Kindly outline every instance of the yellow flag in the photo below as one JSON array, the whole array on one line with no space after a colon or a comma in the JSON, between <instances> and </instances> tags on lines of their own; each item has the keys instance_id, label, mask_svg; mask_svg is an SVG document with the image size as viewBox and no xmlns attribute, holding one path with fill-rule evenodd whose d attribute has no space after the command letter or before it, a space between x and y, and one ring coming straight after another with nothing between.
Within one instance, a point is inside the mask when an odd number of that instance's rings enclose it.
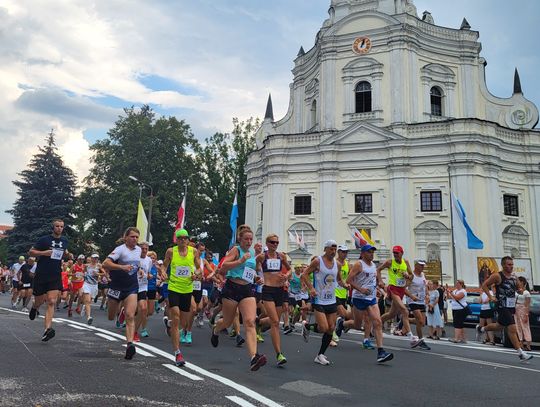
<instances>
[{"instance_id":1,"label":"yellow flag","mask_svg":"<svg viewBox=\"0 0 540 407\"><path fill-rule=\"evenodd\" d=\"M139 199L138 206L138 210L136 226L138 230L139 228L140 234L139 241L142 242L142 241L146 241L147 232L148 228L148 221L142 204L140 200Z\"/></svg>"},{"instance_id":2,"label":"yellow flag","mask_svg":"<svg viewBox=\"0 0 540 407\"><path fill-rule=\"evenodd\" d=\"M362 229L361 232L362 237L367 241L369 245L374 246L375 246L375 244L373 240L370 237L366 231Z\"/></svg>"}]
</instances>

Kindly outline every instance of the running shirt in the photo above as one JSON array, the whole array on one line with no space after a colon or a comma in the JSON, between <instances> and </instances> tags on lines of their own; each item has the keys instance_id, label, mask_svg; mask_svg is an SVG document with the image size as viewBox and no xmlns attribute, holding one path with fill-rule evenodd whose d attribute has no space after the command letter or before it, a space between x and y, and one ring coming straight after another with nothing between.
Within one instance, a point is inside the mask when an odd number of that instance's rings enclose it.
<instances>
[{"instance_id":1,"label":"running shirt","mask_svg":"<svg viewBox=\"0 0 540 407\"><path fill-rule=\"evenodd\" d=\"M68 290L69 286L69 278L67 268L66 270L62 270L61 273L62 286L63 290Z\"/></svg>"},{"instance_id":2,"label":"running shirt","mask_svg":"<svg viewBox=\"0 0 540 407\"><path fill-rule=\"evenodd\" d=\"M332 268L327 268L323 260L322 256L319 256L319 262L320 264L318 272L313 273L314 278L313 280L313 284L317 294L314 300L314 304L321 305L328 305L336 303L336 299L335 290L337 278L338 268L336 260L334 258Z\"/></svg>"},{"instance_id":3,"label":"running shirt","mask_svg":"<svg viewBox=\"0 0 540 407\"><path fill-rule=\"evenodd\" d=\"M277 254L277 258L269 258L267 251L266 253L264 253L265 258L263 262L262 263L262 268L263 272L280 272L282 268L282 262L281 257L278 252Z\"/></svg>"},{"instance_id":4,"label":"running shirt","mask_svg":"<svg viewBox=\"0 0 540 407\"><path fill-rule=\"evenodd\" d=\"M345 288L338 285L336 285L336 297L341 299L345 299L347 298L348 290ZM342 281L346 281L347 278L349 273L349 264L347 260L345 260L343 265L341 268L341 273Z\"/></svg>"},{"instance_id":5,"label":"running shirt","mask_svg":"<svg viewBox=\"0 0 540 407\"><path fill-rule=\"evenodd\" d=\"M499 308L515 308L516 301L517 287L516 283L517 279L513 273L510 278L505 277L504 272L498 272L501 278L501 282L496 288L496 297L498 301L497 304Z\"/></svg>"},{"instance_id":6,"label":"running shirt","mask_svg":"<svg viewBox=\"0 0 540 407\"><path fill-rule=\"evenodd\" d=\"M417 302L410 297L409 298L406 304L414 304L425 305L426 291L426 287L427 281L423 272L420 276L416 276L418 275L413 274L413 278L410 285L409 284L408 290L412 295L418 298Z\"/></svg>"},{"instance_id":7,"label":"running shirt","mask_svg":"<svg viewBox=\"0 0 540 407\"><path fill-rule=\"evenodd\" d=\"M193 293L193 283L192 276L195 271L195 265L194 261L195 255L194 253L195 249L191 246L187 246L187 252L186 256L180 256L178 246L172 247L172 257L170 265L170 272L168 290L183 294Z\"/></svg>"},{"instance_id":8,"label":"running shirt","mask_svg":"<svg viewBox=\"0 0 540 407\"><path fill-rule=\"evenodd\" d=\"M98 284L98 274L100 270L101 266L100 262L95 264L96 265L88 264L87 266L86 273L84 276L84 282L91 285L94 285Z\"/></svg>"},{"instance_id":9,"label":"running shirt","mask_svg":"<svg viewBox=\"0 0 540 407\"><path fill-rule=\"evenodd\" d=\"M65 252L68 248L68 242L67 238L63 236L56 238L52 235L48 235L40 238L34 245L34 249L41 251L52 250L51 256L40 256L37 261L37 266L35 276L35 281L44 282L50 282L61 279L61 263Z\"/></svg>"},{"instance_id":10,"label":"running shirt","mask_svg":"<svg viewBox=\"0 0 540 407\"><path fill-rule=\"evenodd\" d=\"M138 289L138 281L137 276L140 262L141 250L140 246L136 246L132 249L128 248L124 243L120 246L116 247L108 257L117 264L122 265L131 265L131 270L128 272L121 270L109 270L110 282L110 289L122 291L131 291L136 292Z\"/></svg>"},{"instance_id":11,"label":"running shirt","mask_svg":"<svg viewBox=\"0 0 540 407\"><path fill-rule=\"evenodd\" d=\"M31 266L27 263L25 263L19 268L20 276L21 274L20 283L22 284L22 288L24 289L31 288L32 276L31 270L33 266Z\"/></svg>"},{"instance_id":12,"label":"running shirt","mask_svg":"<svg viewBox=\"0 0 540 407\"><path fill-rule=\"evenodd\" d=\"M256 258L254 249L251 248L247 251L243 251L240 246L236 246L238 250L239 254L239 258L242 258L245 254L249 252L252 256L243 263L232 269L227 272L226 277L228 280L233 278L237 279L241 279L249 283L253 283L256 275Z\"/></svg>"},{"instance_id":13,"label":"running shirt","mask_svg":"<svg viewBox=\"0 0 540 407\"><path fill-rule=\"evenodd\" d=\"M297 275L295 271L292 274L292 278L290 281L289 289L289 293L293 296L298 295L296 294L301 294L301 289L302 287L300 275Z\"/></svg>"},{"instance_id":14,"label":"running shirt","mask_svg":"<svg viewBox=\"0 0 540 407\"><path fill-rule=\"evenodd\" d=\"M365 294L353 288L352 297L355 298L370 301L376 298L377 276L377 266L373 261L370 266L362 260L359 260L362 266L362 272L355 276L355 284L363 288L369 289L369 293Z\"/></svg>"},{"instance_id":15,"label":"running shirt","mask_svg":"<svg viewBox=\"0 0 540 407\"><path fill-rule=\"evenodd\" d=\"M137 276L138 282L139 287L138 292L143 292L148 291L148 274L150 271L152 267L153 263L151 258L147 256L148 257L142 258L140 259L140 263L139 267L143 270L142 276L138 274Z\"/></svg>"},{"instance_id":16,"label":"running shirt","mask_svg":"<svg viewBox=\"0 0 540 407\"><path fill-rule=\"evenodd\" d=\"M72 268L72 274L73 272L72 278L72 282L75 283L79 283L83 281L84 281L84 264L80 265L77 263L75 263Z\"/></svg>"},{"instance_id":17,"label":"running shirt","mask_svg":"<svg viewBox=\"0 0 540 407\"><path fill-rule=\"evenodd\" d=\"M12 274L12 280L17 282L19 281L18 274L20 270L21 267L25 264L27 263L23 262L22 264L20 263L14 263L11 268Z\"/></svg>"},{"instance_id":18,"label":"running shirt","mask_svg":"<svg viewBox=\"0 0 540 407\"><path fill-rule=\"evenodd\" d=\"M393 258L392 263L388 273L388 285L399 287L406 287L406 280L405 275L408 271L406 262L402 258L401 264L397 263Z\"/></svg>"},{"instance_id":19,"label":"running shirt","mask_svg":"<svg viewBox=\"0 0 540 407\"><path fill-rule=\"evenodd\" d=\"M156 291L156 287L158 270L157 269L155 265L152 265L151 270L150 268L150 273L152 277L148 279L148 291Z\"/></svg>"}]
</instances>

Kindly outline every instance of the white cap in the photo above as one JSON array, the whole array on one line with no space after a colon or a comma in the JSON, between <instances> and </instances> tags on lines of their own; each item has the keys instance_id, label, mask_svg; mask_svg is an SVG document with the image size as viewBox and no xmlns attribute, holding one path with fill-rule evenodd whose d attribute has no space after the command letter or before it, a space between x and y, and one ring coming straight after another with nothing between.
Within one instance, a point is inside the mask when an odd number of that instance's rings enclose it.
<instances>
[{"instance_id":1,"label":"white cap","mask_svg":"<svg viewBox=\"0 0 540 407\"><path fill-rule=\"evenodd\" d=\"M343 244L338 246L338 250L343 251L349 251L349 249L347 245Z\"/></svg>"},{"instance_id":2,"label":"white cap","mask_svg":"<svg viewBox=\"0 0 540 407\"><path fill-rule=\"evenodd\" d=\"M421 259L416 259L415 262L415 264L423 265L424 266L426 265L426 261Z\"/></svg>"},{"instance_id":3,"label":"white cap","mask_svg":"<svg viewBox=\"0 0 540 407\"><path fill-rule=\"evenodd\" d=\"M326 248L334 246L338 247L337 246L337 242L334 240L328 240L324 242L323 248Z\"/></svg>"},{"instance_id":4,"label":"white cap","mask_svg":"<svg viewBox=\"0 0 540 407\"><path fill-rule=\"evenodd\" d=\"M162 263L163 265L163 260L158 260L157 263L161 265Z\"/></svg>"},{"instance_id":5,"label":"white cap","mask_svg":"<svg viewBox=\"0 0 540 407\"><path fill-rule=\"evenodd\" d=\"M81 254L76 258L79 259L85 259L85 256L82 254Z\"/></svg>"},{"instance_id":6,"label":"white cap","mask_svg":"<svg viewBox=\"0 0 540 407\"><path fill-rule=\"evenodd\" d=\"M97 253L93 253L91 256L91 258L99 258L99 255Z\"/></svg>"}]
</instances>

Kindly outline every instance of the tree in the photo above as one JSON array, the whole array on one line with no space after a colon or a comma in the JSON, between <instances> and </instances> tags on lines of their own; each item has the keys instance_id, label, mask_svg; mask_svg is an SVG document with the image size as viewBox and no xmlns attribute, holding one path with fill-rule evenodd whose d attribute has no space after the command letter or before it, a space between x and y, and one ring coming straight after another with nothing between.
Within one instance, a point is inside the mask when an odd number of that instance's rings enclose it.
<instances>
[{"instance_id":1,"label":"tree","mask_svg":"<svg viewBox=\"0 0 540 407\"><path fill-rule=\"evenodd\" d=\"M19 196L11 210L5 211L13 216L14 227L7 236L9 261L13 261L20 255L25 255L38 238L46 234L50 234L52 229L51 222L54 218L60 218L64 220L66 226L65 231L68 238L74 238L77 232L72 228L75 197L76 178L72 171L66 167L58 154L53 131L47 136L45 147L38 147L39 151L31 160L28 169L24 170L19 174L20 179L12 182L18 189L17 193Z\"/></svg>"},{"instance_id":2,"label":"tree","mask_svg":"<svg viewBox=\"0 0 540 407\"><path fill-rule=\"evenodd\" d=\"M198 201L199 173L194 156L200 146L191 132L189 125L172 117L167 118L163 117L157 118L150 107L144 105L141 109L130 108L124 110L125 115L119 117L115 125L108 133L108 138L97 142L90 147L94 154L92 160L93 165L88 176L84 181L85 187L81 194L78 207L79 222L84 226L83 234L105 255L114 248L116 240L121 237L125 228L135 225L139 193L138 184L127 177L132 176L153 187L154 197L151 230L153 237L154 249L160 256L170 246L178 209L186 181L189 186L188 198L190 205L187 219L190 234L199 234L203 210L202 206ZM144 208L148 211L149 201L148 191L143 191L142 200Z\"/></svg>"}]
</instances>

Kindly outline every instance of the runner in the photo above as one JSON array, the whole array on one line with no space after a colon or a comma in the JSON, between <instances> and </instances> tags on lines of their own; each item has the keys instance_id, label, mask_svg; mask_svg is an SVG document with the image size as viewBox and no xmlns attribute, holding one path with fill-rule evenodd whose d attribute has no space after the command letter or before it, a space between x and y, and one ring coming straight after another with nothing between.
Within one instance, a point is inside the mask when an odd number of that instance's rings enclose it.
<instances>
[{"instance_id":1,"label":"runner","mask_svg":"<svg viewBox=\"0 0 540 407\"><path fill-rule=\"evenodd\" d=\"M427 281L424 275L423 270L426 263L424 260L415 260L415 264L411 281L409 286L406 290L408 297L407 304L414 317L416 332L419 339L423 339L423 328L425 324L426 301L429 302L429 293L427 285ZM424 350L430 350L430 347L423 342L422 342L417 346Z\"/></svg>"},{"instance_id":2,"label":"runner","mask_svg":"<svg viewBox=\"0 0 540 407\"><path fill-rule=\"evenodd\" d=\"M403 302L403 298L407 284L407 281L412 279L412 272L409 262L403 258L404 251L401 246L395 246L392 248L393 258L386 261L378 267L378 271L388 268L388 281L387 292L391 297L391 305L390 310L381 317L383 323L391 319L400 314L403 325L403 335L409 336L411 348L414 348L423 343L423 339L413 336L411 331L408 317L409 313L407 308Z\"/></svg>"},{"instance_id":3,"label":"runner","mask_svg":"<svg viewBox=\"0 0 540 407\"><path fill-rule=\"evenodd\" d=\"M19 295L19 279L18 274L21 267L25 262L25 256L19 256L18 262L13 264L10 269L11 273L12 285L12 299L11 297L12 309L16 309Z\"/></svg>"},{"instance_id":4,"label":"runner","mask_svg":"<svg viewBox=\"0 0 540 407\"><path fill-rule=\"evenodd\" d=\"M86 265L84 264L85 256L81 253L77 258L77 262L72 266L71 271L71 286L69 303L68 310L68 317L72 317L72 305L76 298L77 302L76 312L81 315L81 306L84 280L86 271Z\"/></svg>"},{"instance_id":5,"label":"runner","mask_svg":"<svg viewBox=\"0 0 540 407\"><path fill-rule=\"evenodd\" d=\"M157 262L157 254L153 251L149 251L147 255L152 261L152 265L148 277L147 305L147 318L154 314L156 300L157 290L157 283L158 275L160 271L160 266ZM141 324L141 337L150 337L146 328L147 324L147 319Z\"/></svg>"},{"instance_id":6,"label":"runner","mask_svg":"<svg viewBox=\"0 0 540 407\"><path fill-rule=\"evenodd\" d=\"M128 227L125 232L123 238L124 243L116 247L109 255L103 264L103 268L108 271L111 279L108 292L108 319L112 321L117 315L120 303L123 302L125 315L126 329L125 333L127 343L125 359L131 360L136 353L136 349L133 343L135 328L135 323L134 319L137 306L138 282L138 275L144 271L139 268L141 255L141 249L137 244L140 233L138 229L134 227Z\"/></svg>"},{"instance_id":7,"label":"runner","mask_svg":"<svg viewBox=\"0 0 540 407\"><path fill-rule=\"evenodd\" d=\"M98 282L100 278L105 274L99 262L99 255L95 253L91 255L90 262L86 267L86 271L84 275L84 281L82 291L82 301L84 305L87 322L88 325L91 325L93 321L91 314L91 303L93 298L97 296L98 290Z\"/></svg>"},{"instance_id":8,"label":"runner","mask_svg":"<svg viewBox=\"0 0 540 407\"><path fill-rule=\"evenodd\" d=\"M35 269L35 257L29 257L27 262L21 265L18 272L19 290L19 297L22 298L22 306L23 304L22 312L29 312L27 306L31 299L32 295L32 286L33 276L32 269Z\"/></svg>"},{"instance_id":9,"label":"runner","mask_svg":"<svg viewBox=\"0 0 540 407\"><path fill-rule=\"evenodd\" d=\"M62 261L61 270L61 274L62 288L57 300L56 310L60 310L60 305L63 300L64 302L64 309L68 307L69 281L69 262Z\"/></svg>"},{"instance_id":10,"label":"runner","mask_svg":"<svg viewBox=\"0 0 540 407\"><path fill-rule=\"evenodd\" d=\"M138 274L138 292L137 301L136 324L134 335L134 342L140 342L139 329L146 326L148 309L147 306L148 294L147 296L148 288L148 280L151 275L151 271L153 263L152 259L147 255L149 250L149 245L147 242L143 242L138 245L141 249L141 255L139 268L143 271Z\"/></svg>"},{"instance_id":11,"label":"runner","mask_svg":"<svg viewBox=\"0 0 540 407\"><path fill-rule=\"evenodd\" d=\"M66 237L62 236L64 228L64 221L56 218L52 223L53 230L51 235L41 237L30 250L29 255L35 257L39 257L37 264L36 271L33 283L34 303L29 313L30 320L34 320L41 304L47 301L47 309L44 320L45 330L41 340L46 342L55 336L55 331L52 327L52 321L54 314L55 306L59 293L62 288L61 273L61 263L63 256L67 253L68 241Z\"/></svg>"},{"instance_id":12,"label":"runner","mask_svg":"<svg viewBox=\"0 0 540 407\"><path fill-rule=\"evenodd\" d=\"M255 325L256 313L256 303L251 285L254 281L256 274L256 264L255 251L251 247L253 239L253 234L250 228L246 226L240 226L237 238L239 244L234 246L225 257L220 270L222 274L226 273L226 282L222 292L223 317L216 324L213 329L211 339L212 346L217 347L219 342L219 333L231 325L238 309L242 315L245 332L247 348L250 356L250 370L255 371L266 364L266 356L257 352L257 342Z\"/></svg>"},{"instance_id":13,"label":"runner","mask_svg":"<svg viewBox=\"0 0 540 407\"><path fill-rule=\"evenodd\" d=\"M103 272L98 281L98 293L96 297L94 299L94 303L98 303L96 302L101 298L100 310L103 310L107 299L107 294L108 292L110 279L107 271L102 268Z\"/></svg>"},{"instance_id":14,"label":"runner","mask_svg":"<svg viewBox=\"0 0 540 407\"><path fill-rule=\"evenodd\" d=\"M277 364L281 366L287 362L286 358L283 354L281 350L280 329L279 324L283 308L283 287L288 280L291 274L291 268L284 253L277 252L277 248L279 244L279 237L275 234L271 234L266 237L267 252L262 253L256 257L256 269L263 272L264 283L262 291L262 298L268 318L258 320L257 325L262 325L269 324L272 342L276 356ZM282 274L282 267L287 271Z\"/></svg>"},{"instance_id":15,"label":"runner","mask_svg":"<svg viewBox=\"0 0 540 407\"><path fill-rule=\"evenodd\" d=\"M505 329L514 347L518 351L520 361L526 361L532 359L533 355L526 353L523 349L518 337L514 318L516 301L517 283L517 279L513 271L514 262L512 257L506 256L501 259L502 272L494 273L482 283L482 290L488 295L489 300L497 304L497 321L484 327L480 327L480 332L495 331ZM495 284L496 292L495 298L490 292L490 287Z\"/></svg>"},{"instance_id":16,"label":"runner","mask_svg":"<svg viewBox=\"0 0 540 407\"><path fill-rule=\"evenodd\" d=\"M167 249L165 256L163 268L165 270L170 267L168 290L168 319L166 322L173 346L176 366L182 366L186 364L180 349L180 328L186 328L191 314L193 286L193 280L201 278L200 273L200 262L198 250L188 244L189 233L184 229L180 229L175 232L177 240L177 246ZM186 332L184 338L184 342L191 344L191 332ZM164 280L167 276L162 276Z\"/></svg>"},{"instance_id":17,"label":"runner","mask_svg":"<svg viewBox=\"0 0 540 407\"><path fill-rule=\"evenodd\" d=\"M291 277L289 289L289 298L290 312L292 316L292 327L297 322L301 320L305 320L310 306L306 303L309 296L301 280L301 275L305 267L301 264L296 264Z\"/></svg>"},{"instance_id":18,"label":"runner","mask_svg":"<svg viewBox=\"0 0 540 407\"><path fill-rule=\"evenodd\" d=\"M337 248L337 244L335 240L327 240L324 244L324 255L316 257L302 274L303 283L307 286L313 300L313 308L315 312L316 322L315 330L323 334L319 352L314 361L316 363L323 365L329 365L330 361L326 358L325 353L332 339L332 335L334 331L337 315L337 308L335 292L336 284L336 280L340 286L345 287L345 283L341 279L341 275L338 271L342 264L335 259ZM304 321L303 324L303 331L310 329ZM310 277L313 272L313 284L310 280Z\"/></svg>"},{"instance_id":19,"label":"runner","mask_svg":"<svg viewBox=\"0 0 540 407\"><path fill-rule=\"evenodd\" d=\"M346 287L336 286L336 293L337 311L338 317L337 321L343 319L343 322L352 319L352 314L347 309L349 289L349 285L345 283ZM349 263L347 259L349 250L347 245L339 245L337 254L338 260L342 265L340 271L342 281L346 282L349 272ZM329 346L336 346L340 336L334 331L332 341Z\"/></svg>"}]
</instances>

